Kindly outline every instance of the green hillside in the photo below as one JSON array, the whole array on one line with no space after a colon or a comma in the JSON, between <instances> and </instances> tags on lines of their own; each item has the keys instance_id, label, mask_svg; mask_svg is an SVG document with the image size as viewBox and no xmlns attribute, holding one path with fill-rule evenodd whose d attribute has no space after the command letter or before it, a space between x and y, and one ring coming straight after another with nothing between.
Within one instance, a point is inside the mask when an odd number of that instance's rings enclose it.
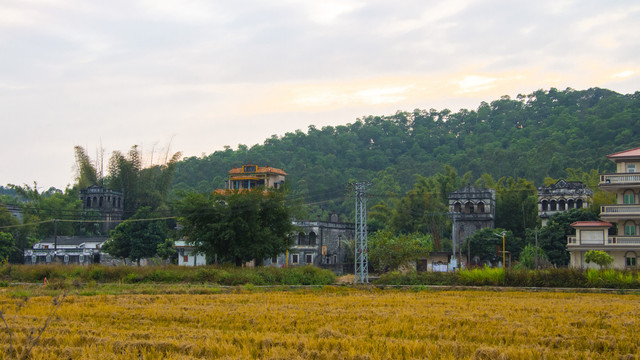
<instances>
[{"instance_id":1,"label":"green hillside","mask_svg":"<svg viewBox=\"0 0 640 360\"><path fill-rule=\"evenodd\" d=\"M244 164L267 165L284 169L287 173L292 196L306 203L313 203L329 211L349 211L344 201L348 182L357 180L386 183L401 196L414 186L416 175L431 176L444 170L445 165L450 165L461 174L471 171L473 180L486 173L497 179L503 176L528 179L540 187L545 177L564 178L566 168L596 169L601 172L613 170L613 164L606 160L605 155L620 150L640 146L640 92L624 95L605 89L595 88L579 91L570 88L562 91L553 88L519 96L515 99L505 96L489 103L483 102L474 110L417 110L386 116L369 116L349 124L319 128L310 126L306 132L299 130L266 139L263 144L250 147L242 146L237 150L218 151L201 158L194 157L178 162L172 190L189 189L203 192L223 187L229 169Z\"/></svg>"}]
</instances>

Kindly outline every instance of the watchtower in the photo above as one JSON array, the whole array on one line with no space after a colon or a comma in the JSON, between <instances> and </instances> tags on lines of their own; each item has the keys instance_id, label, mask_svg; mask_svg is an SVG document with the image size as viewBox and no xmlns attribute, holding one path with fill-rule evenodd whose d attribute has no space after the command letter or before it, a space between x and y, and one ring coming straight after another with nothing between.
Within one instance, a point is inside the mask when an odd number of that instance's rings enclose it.
<instances>
[{"instance_id":1,"label":"watchtower","mask_svg":"<svg viewBox=\"0 0 640 360\"><path fill-rule=\"evenodd\" d=\"M453 230L452 237L455 242L456 248L463 243L466 238L472 235L477 231L484 228L494 228L495 220L495 189L478 189L469 184L462 189L449 193L449 209L453 222Z\"/></svg>"},{"instance_id":2,"label":"watchtower","mask_svg":"<svg viewBox=\"0 0 640 360\"><path fill-rule=\"evenodd\" d=\"M81 189L79 192L79 197L83 205L83 209L85 212L94 211L100 214L100 218L103 222L100 228L103 233L106 234L117 226L122 219L124 202L122 193L94 184L85 189Z\"/></svg>"}]
</instances>

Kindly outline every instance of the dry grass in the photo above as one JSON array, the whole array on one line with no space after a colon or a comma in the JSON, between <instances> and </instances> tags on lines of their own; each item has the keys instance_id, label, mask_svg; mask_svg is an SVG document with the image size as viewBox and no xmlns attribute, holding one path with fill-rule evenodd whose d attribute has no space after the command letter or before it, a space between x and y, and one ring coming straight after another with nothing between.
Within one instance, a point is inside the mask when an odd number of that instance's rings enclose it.
<instances>
[{"instance_id":1,"label":"dry grass","mask_svg":"<svg viewBox=\"0 0 640 360\"><path fill-rule=\"evenodd\" d=\"M327 287L322 290L253 292L195 295L117 295L69 296L58 310L59 319L51 324L32 354L32 359L70 358L97 359L212 359L568 359L591 358L635 359L640 352L640 300L637 295L463 291L424 291L420 292L368 290ZM29 329L42 323L50 312L51 297L40 296L29 299L9 325L15 330L14 344L24 340ZM0 307L10 314L18 302L6 292L0 292ZM0 332L0 348L6 354L8 338L6 332Z\"/></svg>"}]
</instances>

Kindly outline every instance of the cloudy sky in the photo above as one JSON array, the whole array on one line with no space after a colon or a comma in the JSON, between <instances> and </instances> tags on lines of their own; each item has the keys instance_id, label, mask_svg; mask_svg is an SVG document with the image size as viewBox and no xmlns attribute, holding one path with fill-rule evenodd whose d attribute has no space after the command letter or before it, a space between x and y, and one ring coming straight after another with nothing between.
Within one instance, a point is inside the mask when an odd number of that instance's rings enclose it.
<instances>
[{"instance_id":1,"label":"cloudy sky","mask_svg":"<svg viewBox=\"0 0 640 360\"><path fill-rule=\"evenodd\" d=\"M392 114L399 110L477 108L480 102L552 87L582 89L601 86L626 94L640 90L640 3L636 1L506 1L270 0L207 1L203 0L0 0L0 112L2 140L0 144L0 184L33 184L63 188L74 181L74 145L84 146L93 157L98 148L124 151L138 143L147 156L180 151L186 156L201 156L229 146L261 144L268 137L302 129L350 123L363 116Z\"/></svg>"}]
</instances>

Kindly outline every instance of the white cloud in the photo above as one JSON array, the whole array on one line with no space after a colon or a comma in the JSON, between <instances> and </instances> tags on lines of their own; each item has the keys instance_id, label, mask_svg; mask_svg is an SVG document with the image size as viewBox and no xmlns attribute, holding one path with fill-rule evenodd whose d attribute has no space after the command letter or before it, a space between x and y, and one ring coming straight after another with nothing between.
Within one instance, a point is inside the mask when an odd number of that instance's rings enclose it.
<instances>
[{"instance_id":1,"label":"white cloud","mask_svg":"<svg viewBox=\"0 0 640 360\"><path fill-rule=\"evenodd\" d=\"M470 75L458 81L457 82L461 93L465 93L481 91L489 89L493 86L497 79L492 77L483 76L475 75Z\"/></svg>"}]
</instances>

